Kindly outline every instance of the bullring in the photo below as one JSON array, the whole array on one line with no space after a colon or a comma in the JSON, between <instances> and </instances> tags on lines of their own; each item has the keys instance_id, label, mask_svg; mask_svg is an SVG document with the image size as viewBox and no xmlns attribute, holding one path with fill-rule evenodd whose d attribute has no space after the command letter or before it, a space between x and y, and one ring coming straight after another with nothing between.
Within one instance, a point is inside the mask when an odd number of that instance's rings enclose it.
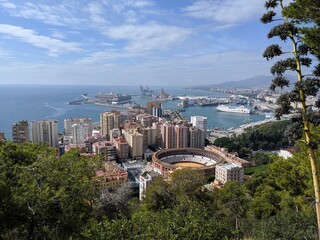
<instances>
[{"instance_id":1,"label":"bullring","mask_svg":"<svg viewBox=\"0 0 320 240\"><path fill-rule=\"evenodd\" d=\"M186 168L202 171L205 175L209 175L213 174L215 170L215 166L219 163L223 162L225 160L219 155L214 153L214 152L196 148L176 148L172 149L159 150L155 153L152 158L152 168L155 172L159 172L161 174L165 177L168 177L171 172L177 169Z\"/></svg>"}]
</instances>

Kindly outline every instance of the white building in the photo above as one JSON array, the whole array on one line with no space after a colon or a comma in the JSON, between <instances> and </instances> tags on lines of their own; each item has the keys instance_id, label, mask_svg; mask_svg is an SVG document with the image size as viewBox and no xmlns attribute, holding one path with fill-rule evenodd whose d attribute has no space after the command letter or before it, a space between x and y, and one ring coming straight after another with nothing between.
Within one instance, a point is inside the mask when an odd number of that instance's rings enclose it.
<instances>
[{"instance_id":1,"label":"white building","mask_svg":"<svg viewBox=\"0 0 320 240\"><path fill-rule=\"evenodd\" d=\"M85 138L86 138L92 135L92 128L89 124L85 123L79 123L72 125L72 143L75 144L80 144L84 143Z\"/></svg>"},{"instance_id":2,"label":"white building","mask_svg":"<svg viewBox=\"0 0 320 240\"><path fill-rule=\"evenodd\" d=\"M205 131L207 131L207 117L201 116L191 116L191 122L193 126Z\"/></svg>"},{"instance_id":3,"label":"white building","mask_svg":"<svg viewBox=\"0 0 320 240\"><path fill-rule=\"evenodd\" d=\"M150 185L157 177L161 176L161 174L153 171L149 171L151 172L145 172L140 175L139 195L139 200L142 201L145 196L145 192L146 190Z\"/></svg>"},{"instance_id":4,"label":"white building","mask_svg":"<svg viewBox=\"0 0 320 240\"><path fill-rule=\"evenodd\" d=\"M293 152L292 154L293 150L291 149L280 149L280 151L278 153L279 156L284 158L285 159L291 158L293 156Z\"/></svg>"},{"instance_id":5,"label":"white building","mask_svg":"<svg viewBox=\"0 0 320 240\"><path fill-rule=\"evenodd\" d=\"M223 184L230 181L243 182L244 172L244 168L240 166L230 163L224 163L226 164L218 165L216 166L215 175L215 180L222 183Z\"/></svg>"},{"instance_id":6,"label":"white building","mask_svg":"<svg viewBox=\"0 0 320 240\"><path fill-rule=\"evenodd\" d=\"M36 121L33 121L31 125L32 133L32 143L43 143L47 144L52 147L58 147L58 134L57 121L55 120L40 120Z\"/></svg>"},{"instance_id":7,"label":"white building","mask_svg":"<svg viewBox=\"0 0 320 240\"><path fill-rule=\"evenodd\" d=\"M207 121L207 117L201 116L191 116L191 120L192 126L198 128L203 131L204 131L205 134L203 136L203 141L204 143L206 136L207 138L207 127L208 129Z\"/></svg>"},{"instance_id":8,"label":"white building","mask_svg":"<svg viewBox=\"0 0 320 240\"><path fill-rule=\"evenodd\" d=\"M88 136L91 136L93 130L93 126L92 119L90 118L66 118L68 119L64 119L64 135L68 136L72 136L73 134L73 130L72 126L75 124L88 124L89 126L90 135Z\"/></svg>"}]
</instances>

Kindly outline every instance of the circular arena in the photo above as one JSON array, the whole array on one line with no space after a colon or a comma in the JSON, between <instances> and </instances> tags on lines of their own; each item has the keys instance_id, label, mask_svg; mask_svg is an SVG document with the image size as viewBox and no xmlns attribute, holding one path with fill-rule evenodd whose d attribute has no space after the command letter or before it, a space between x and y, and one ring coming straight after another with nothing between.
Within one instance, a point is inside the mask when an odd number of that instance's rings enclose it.
<instances>
[{"instance_id":1,"label":"circular arena","mask_svg":"<svg viewBox=\"0 0 320 240\"><path fill-rule=\"evenodd\" d=\"M214 173L216 164L222 162L221 156L209 151L203 149L193 148L177 148L173 149L160 150L155 153L152 158L152 169L157 172L161 173L164 177L168 177L171 172L177 169L186 168L203 171L205 175L209 175Z\"/></svg>"}]
</instances>

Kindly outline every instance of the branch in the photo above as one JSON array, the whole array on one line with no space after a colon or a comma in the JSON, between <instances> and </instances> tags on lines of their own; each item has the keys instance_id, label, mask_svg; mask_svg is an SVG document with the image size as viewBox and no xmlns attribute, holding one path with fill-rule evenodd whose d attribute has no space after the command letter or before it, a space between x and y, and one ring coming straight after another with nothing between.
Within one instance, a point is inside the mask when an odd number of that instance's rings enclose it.
<instances>
[{"instance_id":1,"label":"branch","mask_svg":"<svg viewBox=\"0 0 320 240\"><path fill-rule=\"evenodd\" d=\"M320 77L320 65L319 63L316 67L315 65L315 70L313 72L314 75L318 77Z\"/></svg>"},{"instance_id":2,"label":"branch","mask_svg":"<svg viewBox=\"0 0 320 240\"><path fill-rule=\"evenodd\" d=\"M282 75L285 71L290 70L296 70L297 67L296 62L294 58L288 58L285 60L281 60L275 63L271 68L271 73L274 75Z\"/></svg>"},{"instance_id":3,"label":"branch","mask_svg":"<svg viewBox=\"0 0 320 240\"><path fill-rule=\"evenodd\" d=\"M280 87L282 90L284 86L288 87L289 85L289 80L287 79L283 76L279 76L275 77L272 81L272 85L271 83L270 89L274 91L276 87Z\"/></svg>"},{"instance_id":4,"label":"branch","mask_svg":"<svg viewBox=\"0 0 320 240\"><path fill-rule=\"evenodd\" d=\"M268 0L267 2L266 0L265 7L267 9L273 8L273 9L277 7L278 5L278 1L276 0Z\"/></svg>"},{"instance_id":5,"label":"branch","mask_svg":"<svg viewBox=\"0 0 320 240\"><path fill-rule=\"evenodd\" d=\"M266 48L266 49L263 54L263 57L267 59L268 60L269 60L277 56L279 56L283 54L283 53L280 46L277 44L273 44Z\"/></svg>"},{"instance_id":6,"label":"branch","mask_svg":"<svg viewBox=\"0 0 320 240\"><path fill-rule=\"evenodd\" d=\"M297 28L291 23L289 22L285 22L285 23L275 26L269 31L268 36L269 39L275 37L279 37L282 41L286 41L288 37L293 36L295 36L298 32Z\"/></svg>"},{"instance_id":7,"label":"branch","mask_svg":"<svg viewBox=\"0 0 320 240\"><path fill-rule=\"evenodd\" d=\"M272 18L277 15L276 14L274 11L269 11L263 15L260 19L261 22L265 24L269 23L275 20Z\"/></svg>"}]
</instances>

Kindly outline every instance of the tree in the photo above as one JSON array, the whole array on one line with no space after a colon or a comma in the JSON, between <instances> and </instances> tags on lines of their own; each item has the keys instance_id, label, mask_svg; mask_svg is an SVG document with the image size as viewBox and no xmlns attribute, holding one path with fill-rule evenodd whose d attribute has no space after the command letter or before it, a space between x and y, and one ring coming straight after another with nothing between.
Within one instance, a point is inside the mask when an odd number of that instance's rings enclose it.
<instances>
[{"instance_id":1,"label":"tree","mask_svg":"<svg viewBox=\"0 0 320 240\"><path fill-rule=\"evenodd\" d=\"M264 219L260 220L254 220L250 223L253 223L253 227L251 229L251 234L250 234L253 239L267 240L272 239L281 239L285 240L290 239L315 239L315 234L313 222L314 221L313 216L309 216L302 212L290 211L283 211L278 214L269 218Z\"/></svg>"},{"instance_id":2,"label":"tree","mask_svg":"<svg viewBox=\"0 0 320 240\"><path fill-rule=\"evenodd\" d=\"M274 21L281 20L280 24L273 27L268 34L268 38L278 37L283 42L289 41L292 46L292 50L284 50L277 44L273 44L266 49L262 56L268 60L291 53L291 57L278 61L271 67L271 73L275 76L270 87L273 90L278 87L283 88L288 87L290 83L284 75L285 71L294 71L297 75L297 81L294 86L293 90L280 96L277 101L279 108L275 111L278 119L284 114L292 113L291 103L298 103L302 106L296 122L296 127L292 129L293 135L298 136L303 135L303 142L307 145L312 171L316 210L317 215L318 233L320 239L320 195L319 182L315 149L317 149L317 143L315 140L315 134L311 129L312 124L319 125L319 113L311 111L306 100L308 96L316 96L320 85L319 77L320 75L320 67L314 70L312 75L303 73L303 69L311 67L312 61L308 56L312 51L311 47L301 41L303 36L297 21L284 15L279 20L274 17L278 14L273 10L280 7L281 13L285 13L284 11L285 7L282 0L267 0L265 6L268 11L261 18L262 23L270 23Z\"/></svg>"},{"instance_id":3,"label":"tree","mask_svg":"<svg viewBox=\"0 0 320 240\"><path fill-rule=\"evenodd\" d=\"M301 23L307 23L300 29L303 34L303 41L311 48L312 52L316 55L319 60L320 58L320 44L319 46L320 38L320 1L314 0L296 0L290 3L289 6L284 9L284 15L294 19Z\"/></svg>"},{"instance_id":4,"label":"tree","mask_svg":"<svg viewBox=\"0 0 320 240\"><path fill-rule=\"evenodd\" d=\"M129 183L123 183L119 188L114 191L111 191L105 190L100 198L101 211L98 212L104 212L105 215L110 219L117 219L123 217L123 216L128 217L130 216L130 211L128 202L131 196L132 192L132 191L131 187Z\"/></svg>"},{"instance_id":5,"label":"tree","mask_svg":"<svg viewBox=\"0 0 320 240\"><path fill-rule=\"evenodd\" d=\"M72 151L67 153L60 158L56 158L55 149L44 146L29 144L16 145L9 142L0 146L0 188L1 194L0 221L0 239L58 239L77 238L79 235L78 230L92 217L94 199L97 199L97 192L95 187L94 176L93 160L80 156L78 151Z\"/></svg>"},{"instance_id":6,"label":"tree","mask_svg":"<svg viewBox=\"0 0 320 240\"><path fill-rule=\"evenodd\" d=\"M272 162L272 159L271 154L266 153L262 152L257 152L250 155L248 160L250 161L251 165L256 166L268 164Z\"/></svg>"},{"instance_id":7,"label":"tree","mask_svg":"<svg viewBox=\"0 0 320 240\"><path fill-rule=\"evenodd\" d=\"M154 182L147 188L146 192L146 196L144 199L144 203L149 210L157 211L160 210L164 209L169 208L172 206L174 197L172 193L169 189L169 183L165 181L162 177L159 177L154 180Z\"/></svg>"},{"instance_id":8,"label":"tree","mask_svg":"<svg viewBox=\"0 0 320 240\"><path fill-rule=\"evenodd\" d=\"M249 201L246 188L241 183L235 182L227 182L223 187L215 192L215 196L217 207L217 211L221 218L224 218L224 224L229 225L231 230L234 234L229 238L240 239L243 237L243 230L242 232L243 225L243 221L244 221Z\"/></svg>"}]
</instances>

